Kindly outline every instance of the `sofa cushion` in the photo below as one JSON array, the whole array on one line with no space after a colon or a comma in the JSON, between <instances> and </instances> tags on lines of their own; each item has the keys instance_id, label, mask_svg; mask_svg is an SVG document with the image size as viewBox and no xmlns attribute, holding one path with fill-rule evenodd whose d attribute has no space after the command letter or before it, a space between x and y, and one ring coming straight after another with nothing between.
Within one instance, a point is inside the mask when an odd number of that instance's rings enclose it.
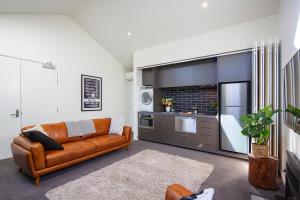
<instances>
[{"instance_id":1,"label":"sofa cushion","mask_svg":"<svg viewBox=\"0 0 300 200\"><path fill-rule=\"evenodd\" d=\"M32 131L38 131L46 135L48 135L44 130L40 124L38 125L32 126L31 128L27 127L20 130L22 130L22 133Z\"/></svg>"},{"instance_id":2,"label":"sofa cushion","mask_svg":"<svg viewBox=\"0 0 300 200\"><path fill-rule=\"evenodd\" d=\"M110 127L111 122L111 118L103 118L101 119L93 119L94 124L96 131L95 133L90 134L82 136L82 139L85 139L94 137L104 135L108 135Z\"/></svg>"},{"instance_id":3,"label":"sofa cushion","mask_svg":"<svg viewBox=\"0 0 300 200\"><path fill-rule=\"evenodd\" d=\"M47 167L51 167L60 164L79 158L95 153L96 151L97 146L93 143L84 141L74 141L76 142L72 142L63 144L62 145L64 148L64 150L60 150L48 151L46 153L46 163Z\"/></svg>"},{"instance_id":4,"label":"sofa cushion","mask_svg":"<svg viewBox=\"0 0 300 200\"><path fill-rule=\"evenodd\" d=\"M117 134L122 135L123 129L124 123L125 125L125 121L124 117L116 117L111 119L111 123L109 131L110 134Z\"/></svg>"},{"instance_id":5,"label":"sofa cushion","mask_svg":"<svg viewBox=\"0 0 300 200\"><path fill-rule=\"evenodd\" d=\"M63 150L63 146L42 132L36 130L32 130L30 131L26 131L22 134L26 137L33 142L39 142L43 145L45 150Z\"/></svg>"},{"instance_id":6,"label":"sofa cushion","mask_svg":"<svg viewBox=\"0 0 300 200\"><path fill-rule=\"evenodd\" d=\"M44 130L47 134L47 135L57 142L61 144L68 142L68 135L66 126L64 122L59 122L61 123L44 124L41 125Z\"/></svg>"},{"instance_id":7,"label":"sofa cushion","mask_svg":"<svg viewBox=\"0 0 300 200\"><path fill-rule=\"evenodd\" d=\"M97 151L101 151L106 150L113 147L126 143L126 140L124 136L122 136L115 134L109 134L111 135L107 135L90 138L86 139L85 141L95 144L97 147Z\"/></svg>"}]
</instances>

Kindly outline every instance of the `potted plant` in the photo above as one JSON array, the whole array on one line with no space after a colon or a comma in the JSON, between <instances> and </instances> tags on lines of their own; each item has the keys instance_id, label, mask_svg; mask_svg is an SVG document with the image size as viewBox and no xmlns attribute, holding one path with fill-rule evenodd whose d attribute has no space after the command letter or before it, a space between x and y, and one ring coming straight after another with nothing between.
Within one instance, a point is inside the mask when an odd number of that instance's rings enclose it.
<instances>
[{"instance_id":1,"label":"potted plant","mask_svg":"<svg viewBox=\"0 0 300 200\"><path fill-rule=\"evenodd\" d=\"M165 107L166 112L170 112L171 108L172 104L173 106L174 100L173 98L169 98L165 97L167 98L162 98L161 101L162 105L166 106Z\"/></svg>"},{"instance_id":2,"label":"potted plant","mask_svg":"<svg viewBox=\"0 0 300 200\"><path fill-rule=\"evenodd\" d=\"M300 127L300 109L294 106L289 104L286 109L286 112L291 113L291 114L294 118L294 121L293 119L295 127L298 128Z\"/></svg>"},{"instance_id":3,"label":"potted plant","mask_svg":"<svg viewBox=\"0 0 300 200\"><path fill-rule=\"evenodd\" d=\"M212 101L211 105L213 109L213 110L217 110L218 106L218 102L216 101Z\"/></svg>"},{"instance_id":4,"label":"potted plant","mask_svg":"<svg viewBox=\"0 0 300 200\"><path fill-rule=\"evenodd\" d=\"M273 122L272 117L275 113L282 111L280 109L274 110L271 105L269 105L261 109L256 113L245 115L240 118L243 124L243 129L241 132L244 136L248 136L249 137L253 140L252 145L252 152L255 157L260 158L267 157L268 155L268 143L270 135L270 126Z\"/></svg>"}]
</instances>

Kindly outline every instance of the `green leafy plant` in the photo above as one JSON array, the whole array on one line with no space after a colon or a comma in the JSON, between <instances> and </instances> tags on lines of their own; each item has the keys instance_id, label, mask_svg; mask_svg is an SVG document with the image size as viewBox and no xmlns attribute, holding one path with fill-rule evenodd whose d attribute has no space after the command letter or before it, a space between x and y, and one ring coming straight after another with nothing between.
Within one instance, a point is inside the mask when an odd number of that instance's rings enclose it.
<instances>
[{"instance_id":1,"label":"green leafy plant","mask_svg":"<svg viewBox=\"0 0 300 200\"><path fill-rule=\"evenodd\" d=\"M254 113L242 116L240 119L242 121L243 125L243 129L241 132L244 136L248 136L254 139L256 144L261 145L266 145L268 142L270 135L270 126L273 122L272 117L275 113L282 111L280 109L274 110L271 105L269 105L261 109L256 113Z\"/></svg>"},{"instance_id":2,"label":"green leafy plant","mask_svg":"<svg viewBox=\"0 0 300 200\"><path fill-rule=\"evenodd\" d=\"M300 117L300 109L289 104L286 109L286 112L290 113L294 116L299 119Z\"/></svg>"},{"instance_id":3,"label":"green leafy plant","mask_svg":"<svg viewBox=\"0 0 300 200\"><path fill-rule=\"evenodd\" d=\"M218 106L218 105L217 101L212 101L211 105L214 110L217 110Z\"/></svg>"}]
</instances>

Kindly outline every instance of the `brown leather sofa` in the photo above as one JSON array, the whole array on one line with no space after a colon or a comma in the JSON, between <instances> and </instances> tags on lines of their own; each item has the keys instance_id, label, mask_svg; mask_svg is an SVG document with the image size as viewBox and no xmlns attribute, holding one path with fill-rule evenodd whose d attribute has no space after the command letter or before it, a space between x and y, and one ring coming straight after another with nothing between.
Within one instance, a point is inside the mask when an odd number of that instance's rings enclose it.
<instances>
[{"instance_id":1,"label":"brown leather sofa","mask_svg":"<svg viewBox=\"0 0 300 200\"><path fill-rule=\"evenodd\" d=\"M71 166L76 164L99 156L122 148L128 147L131 141L132 131L130 127L124 126L122 135L114 134L109 134L109 130L111 122L111 118L106 118L102 119L94 119L93 121L95 126L96 132L85 136L68 137L68 133L66 125L64 122L51 124L43 124L42 126L49 136L64 147L64 150L59 150L45 151L43 145L38 142L32 142L21 134L12 140L11 147L12 153L16 164L20 167L20 172L24 171L35 178L35 185L38 186L40 181L40 176ZM27 129L33 126L22 128L22 132Z\"/></svg>"},{"instance_id":2,"label":"brown leather sofa","mask_svg":"<svg viewBox=\"0 0 300 200\"><path fill-rule=\"evenodd\" d=\"M179 200L184 197L190 196L192 193L192 192L181 185L177 184L175 184L168 186L168 187L166 191L165 200Z\"/></svg>"}]
</instances>

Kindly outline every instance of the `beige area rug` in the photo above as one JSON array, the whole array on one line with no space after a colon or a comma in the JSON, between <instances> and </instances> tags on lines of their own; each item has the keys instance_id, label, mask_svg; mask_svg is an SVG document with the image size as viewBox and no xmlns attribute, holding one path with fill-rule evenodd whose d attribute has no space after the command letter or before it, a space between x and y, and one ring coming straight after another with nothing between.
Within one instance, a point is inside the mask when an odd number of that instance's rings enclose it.
<instances>
[{"instance_id":1,"label":"beige area rug","mask_svg":"<svg viewBox=\"0 0 300 200\"><path fill-rule=\"evenodd\" d=\"M198 191L202 183L206 180L213 170L214 166L209 164L152 150L145 150L114 163L106 167L75 180L53 189L46 193L46 197L51 200L78 200L82 199L89 200L103 200L107 199L112 200L163 200L167 186L174 183L179 183L194 191Z\"/></svg>"}]
</instances>

